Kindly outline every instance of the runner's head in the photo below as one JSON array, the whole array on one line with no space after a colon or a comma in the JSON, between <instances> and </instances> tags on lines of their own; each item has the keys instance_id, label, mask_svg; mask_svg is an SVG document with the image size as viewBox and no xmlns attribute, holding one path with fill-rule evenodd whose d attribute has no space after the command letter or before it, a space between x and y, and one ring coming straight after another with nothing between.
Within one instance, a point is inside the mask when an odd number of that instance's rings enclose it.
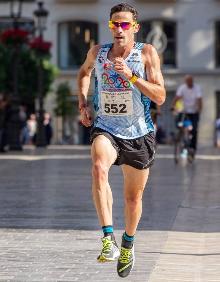
<instances>
[{"instance_id":1,"label":"runner's head","mask_svg":"<svg viewBox=\"0 0 220 282\"><path fill-rule=\"evenodd\" d=\"M134 40L134 34L137 33L140 27L137 21L138 14L136 9L130 5L126 3L122 3L115 6L111 8L110 16L109 27L112 33L113 37L115 43L120 46L124 46L128 44L129 42L133 42Z\"/></svg>"},{"instance_id":2,"label":"runner's head","mask_svg":"<svg viewBox=\"0 0 220 282\"><path fill-rule=\"evenodd\" d=\"M110 16L110 20L112 19L112 15L115 13L122 12L129 12L131 13L133 17L133 21L137 21L138 15L138 13L136 9L130 5L126 3L122 3L112 7L111 9Z\"/></svg>"}]
</instances>

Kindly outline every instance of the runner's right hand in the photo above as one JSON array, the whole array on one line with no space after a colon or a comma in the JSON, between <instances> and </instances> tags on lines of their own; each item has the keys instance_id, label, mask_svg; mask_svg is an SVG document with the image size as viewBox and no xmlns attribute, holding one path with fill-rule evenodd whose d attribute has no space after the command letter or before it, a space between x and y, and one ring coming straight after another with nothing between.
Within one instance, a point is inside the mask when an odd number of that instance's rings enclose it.
<instances>
[{"instance_id":1,"label":"runner's right hand","mask_svg":"<svg viewBox=\"0 0 220 282\"><path fill-rule=\"evenodd\" d=\"M92 119L91 110L89 106L87 106L83 107L80 111L80 118L81 122L84 126L88 127L92 125Z\"/></svg>"}]
</instances>

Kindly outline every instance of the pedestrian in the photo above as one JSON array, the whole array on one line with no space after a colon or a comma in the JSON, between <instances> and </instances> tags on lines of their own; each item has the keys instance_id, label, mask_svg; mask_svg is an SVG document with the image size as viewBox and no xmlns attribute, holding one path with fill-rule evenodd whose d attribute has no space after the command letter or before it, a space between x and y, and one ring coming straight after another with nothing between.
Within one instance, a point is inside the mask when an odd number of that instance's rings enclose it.
<instances>
[{"instance_id":1,"label":"pedestrian","mask_svg":"<svg viewBox=\"0 0 220 282\"><path fill-rule=\"evenodd\" d=\"M94 125L91 132L92 184L93 197L98 216L104 235L102 242L103 246L100 254L97 258L99 262L111 261L118 259L117 268L118 276L123 277L128 276L134 264L134 238L142 211L142 197L149 173L149 167L153 164L155 153L155 139L154 128L149 111L151 100L159 105L163 104L166 94L158 54L152 45L137 42L133 39L141 26L136 22L138 14L135 8L128 4L122 3L111 8L109 26L113 40L112 44L96 45L88 51L87 57L78 74L79 98L79 106L82 124L87 127ZM112 213L112 205L113 201L111 189L108 180L109 169L113 164L120 165L122 169L124 180L125 217L125 231L122 236L122 242L120 252L114 236ZM94 121L92 120L91 109L88 104L88 90L92 71L95 67L96 75L96 88L94 98L94 109L96 113Z\"/></svg>"},{"instance_id":2,"label":"pedestrian","mask_svg":"<svg viewBox=\"0 0 220 282\"><path fill-rule=\"evenodd\" d=\"M185 78L185 83L179 86L177 90L176 95L173 100L172 102L171 109L174 109L177 102L182 99L183 105L183 112L187 115L187 119L191 120L192 126L192 138L190 144L192 158L195 154L197 149L197 145L198 127L200 115L202 108L202 96L201 87L197 84L194 83L194 78L190 75L186 75Z\"/></svg>"},{"instance_id":3,"label":"pedestrian","mask_svg":"<svg viewBox=\"0 0 220 282\"><path fill-rule=\"evenodd\" d=\"M34 113L32 113L27 121L28 132L29 138L29 143L30 145L34 145L36 142L37 125L37 121L36 116Z\"/></svg>"},{"instance_id":4,"label":"pedestrian","mask_svg":"<svg viewBox=\"0 0 220 282\"><path fill-rule=\"evenodd\" d=\"M0 94L0 152L6 152L7 150L6 148L8 144L7 139L7 124L9 117L9 100L7 96L5 94L1 93Z\"/></svg>"},{"instance_id":5,"label":"pedestrian","mask_svg":"<svg viewBox=\"0 0 220 282\"><path fill-rule=\"evenodd\" d=\"M51 144L51 140L53 135L53 131L51 119L51 115L48 113L44 113L44 125L45 131L46 141L47 145L50 145Z\"/></svg>"},{"instance_id":6,"label":"pedestrian","mask_svg":"<svg viewBox=\"0 0 220 282\"><path fill-rule=\"evenodd\" d=\"M0 152L4 152L4 147L3 142L4 144L3 140L5 123L5 109L4 96L1 92L0 95Z\"/></svg>"},{"instance_id":7,"label":"pedestrian","mask_svg":"<svg viewBox=\"0 0 220 282\"><path fill-rule=\"evenodd\" d=\"M27 109L25 105L20 105L19 110L19 115L21 126L21 137L20 137L22 145L27 144L29 140L29 135L27 123Z\"/></svg>"}]
</instances>

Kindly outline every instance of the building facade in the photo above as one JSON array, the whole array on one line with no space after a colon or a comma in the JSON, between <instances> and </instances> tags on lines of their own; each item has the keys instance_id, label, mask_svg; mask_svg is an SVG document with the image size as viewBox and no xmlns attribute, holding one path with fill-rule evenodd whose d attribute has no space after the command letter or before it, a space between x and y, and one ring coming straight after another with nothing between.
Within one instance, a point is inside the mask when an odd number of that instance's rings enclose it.
<instances>
[{"instance_id":1,"label":"building facade","mask_svg":"<svg viewBox=\"0 0 220 282\"><path fill-rule=\"evenodd\" d=\"M135 6L139 12L139 20L141 27L137 40L153 43L160 53L162 66L167 92L167 101L162 107L162 113L159 122L169 137L174 127L173 117L170 112L170 104L177 88L183 81L185 74L192 74L195 78L195 82L201 85L204 104L200 122L199 141L200 146L206 145L210 146L214 145L215 127L215 118L220 115L220 15L220 0L131 0L126 2ZM77 103L77 89L76 78L79 67L84 60L88 50L93 44L111 42L111 35L108 29L109 14L111 7L121 2L112 0L45 0L45 7L49 10L48 27L45 33L45 38L53 42L52 55L52 62L58 66L60 70L59 76L54 85L54 90L61 81L69 81L72 91L72 103ZM74 134L73 143L86 143L87 131L79 126L77 113L72 124L69 128L70 134ZM36 6L34 1L24 1L22 15L30 19ZM5 1L0 1L0 18L9 14L9 4ZM54 95L47 95L46 110L52 113L54 106ZM54 118L55 136L55 142L59 141L60 125L59 120ZM93 92L93 82L89 93Z\"/></svg>"}]
</instances>

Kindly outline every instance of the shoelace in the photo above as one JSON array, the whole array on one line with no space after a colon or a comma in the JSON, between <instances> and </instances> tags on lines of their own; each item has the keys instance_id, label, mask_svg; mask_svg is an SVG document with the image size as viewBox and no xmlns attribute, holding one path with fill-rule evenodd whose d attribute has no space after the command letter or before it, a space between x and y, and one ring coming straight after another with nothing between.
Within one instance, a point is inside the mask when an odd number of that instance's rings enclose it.
<instances>
[{"instance_id":1,"label":"shoelace","mask_svg":"<svg viewBox=\"0 0 220 282\"><path fill-rule=\"evenodd\" d=\"M112 245L112 243L109 239L105 239L105 238L101 241L103 242L103 246L102 253L106 253L109 252Z\"/></svg>"},{"instance_id":2,"label":"shoelace","mask_svg":"<svg viewBox=\"0 0 220 282\"><path fill-rule=\"evenodd\" d=\"M121 263L128 263L130 260L130 256L131 258L132 251L131 249L127 249L122 247L121 250L121 252L119 260Z\"/></svg>"}]
</instances>

